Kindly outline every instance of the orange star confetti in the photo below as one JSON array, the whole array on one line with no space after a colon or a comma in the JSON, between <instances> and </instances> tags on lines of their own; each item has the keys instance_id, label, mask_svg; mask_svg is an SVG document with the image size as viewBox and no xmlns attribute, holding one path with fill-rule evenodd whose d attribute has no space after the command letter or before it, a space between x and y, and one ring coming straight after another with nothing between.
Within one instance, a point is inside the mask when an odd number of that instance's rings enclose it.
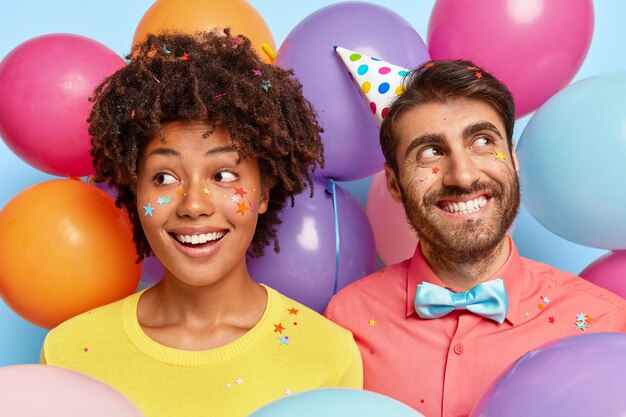
<instances>
[{"instance_id":1,"label":"orange star confetti","mask_svg":"<svg viewBox=\"0 0 626 417\"><path fill-rule=\"evenodd\" d=\"M437 174L440 170L439 167L436 166L432 168L432 172L433 174Z\"/></svg>"},{"instance_id":2,"label":"orange star confetti","mask_svg":"<svg viewBox=\"0 0 626 417\"><path fill-rule=\"evenodd\" d=\"M299 310L294 307L293 307L289 309L288 310L289 314L292 315L297 315L299 311Z\"/></svg>"},{"instance_id":3,"label":"orange star confetti","mask_svg":"<svg viewBox=\"0 0 626 417\"><path fill-rule=\"evenodd\" d=\"M176 190L176 194L181 196L184 195L184 191L182 187L181 187Z\"/></svg>"},{"instance_id":4,"label":"orange star confetti","mask_svg":"<svg viewBox=\"0 0 626 417\"><path fill-rule=\"evenodd\" d=\"M476 78L481 79L483 78L483 76L481 72L477 71L476 72L475 74Z\"/></svg>"},{"instance_id":5,"label":"orange star confetti","mask_svg":"<svg viewBox=\"0 0 626 417\"><path fill-rule=\"evenodd\" d=\"M376 321L374 319L370 319L372 320L369 320L369 324L372 328L373 327L376 325Z\"/></svg>"},{"instance_id":6,"label":"orange star confetti","mask_svg":"<svg viewBox=\"0 0 626 417\"><path fill-rule=\"evenodd\" d=\"M274 324L275 330L274 328L274 332L277 332L282 335L282 331L286 329L282 326L282 323L278 323L280 324Z\"/></svg>"},{"instance_id":7,"label":"orange star confetti","mask_svg":"<svg viewBox=\"0 0 626 417\"><path fill-rule=\"evenodd\" d=\"M542 304L538 304L538 308L539 310L543 310L544 309L544 305Z\"/></svg>"},{"instance_id":8,"label":"orange star confetti","mask_svg":"<svg viewBox=\"0 0 626 417\"><path fill-rule=\"evenodd\" d=\"M239 195L243 198L244 195L248 193L242 188L244 187L239 187L241 188L236 188L234 194Z\"/></svg>"},{"instance_id":9,"label":"orange star confetti","mask_svg":"<svg viewBox=\"0 0 626 417\"><path fill-rule=\"evenodd\" d=\"M496 154L496 158L497 158L503 161L507 159L505 155L500 151L496 151L495 154Z\"/></svg>"},{"instance_id":10,"label":"orange star confetti","mask_svg":"<svg viewBox=\"0 0 626 417\"><path fill-rule=\"evenodd\" d=\"M474 66L468 66L467 69L470 70L474 70L474 71L478 70L478 68Z\"/></svg>"},{"instance_id":11,"label":"orange star confetti","mask_svg":"<svg viewBox=\"0 0 626 417\"><path fill-rule=\"evenodd\" d=\"M236 212L242 214L242 216L244 215L246 210L248 210L248 207L247 207L245 202L243 202L237 204L238 208Z\"/></svg>"},{"instance_id":12,"label":"orange star confetti","mask_svg":"<svg viewBox=\"0 0 626 417\"><path fill-rule=\"evenodd\" d=\"M423 67L428 69L429 68L433 67L435 64L432 62L428 62L424 64Z\"/></svg>"}]
</instances>

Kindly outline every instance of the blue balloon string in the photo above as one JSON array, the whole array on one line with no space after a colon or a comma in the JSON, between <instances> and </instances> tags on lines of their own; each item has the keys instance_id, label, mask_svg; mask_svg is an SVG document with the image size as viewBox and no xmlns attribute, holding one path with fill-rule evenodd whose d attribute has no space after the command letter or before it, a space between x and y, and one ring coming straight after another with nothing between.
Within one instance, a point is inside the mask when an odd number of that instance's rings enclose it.
<instances>
[{"instance_id":1,"label":"blue balloon string","mask_svg":"<svg viewBox=\"0 0 626 417\"><path fill-rule=\"evenodd\" d=\"M335 270L335 277L334 284L333 295L337 293L338 289L339 273L340 245L340 241L339 226L337 206L336 189L336 184L334 180L330 178L326 191L332 195L333 203L334 220L335 236L336 249Z\"/></svg>"}]
</instances>

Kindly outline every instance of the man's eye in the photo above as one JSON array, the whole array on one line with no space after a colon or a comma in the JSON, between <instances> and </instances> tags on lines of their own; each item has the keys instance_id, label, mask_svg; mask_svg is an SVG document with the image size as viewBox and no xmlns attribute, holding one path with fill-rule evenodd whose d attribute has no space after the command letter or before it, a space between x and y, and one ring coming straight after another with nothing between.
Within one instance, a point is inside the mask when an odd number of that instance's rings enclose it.
<instances>
[{"instance_id":1,"label":"man's eye","mask_svg":"<svg viewBox=\"0 0 626 417\"><path fill-rule=\"evenodd\" d=\"M489 138L484 136L480 136L482 137L479 137L475 140L473 145L479 147L483 147L489 145L491 142Z\"/></svg>"},{"instance_id":2,"label":"man's eye","mask_svg":"<svg viewBox=\"0 0 626 417\"><path fill-rule=\"evenodd\" d=\"M228 183L234 181L238 178L237 175L229 171L219 171L215 176L215 180L218 182Z\"/></svg>"},{"instance_id":3,"label":"man's eye","mask_svg":"<svg viewBox=\"0 0 626 417\"><path fill-rule=\"evenodd\" d=\"M177 181L175 177L170 174L164 173L160 173L155 176L155 182L160 185L166 185L175 183Z\"/></svg>"},{"instance_id":4,"label":"man's eye","mask_svg":"<svg viewBox=\"0 0 626 417\"><path fill-rule=\"evenodd\" d=\"M422 160L426 160L438 157L442 155L441 151L438 148L434 147L430 147L423 149L418 155L418 159Z\"/></svg>"}]
</instances>

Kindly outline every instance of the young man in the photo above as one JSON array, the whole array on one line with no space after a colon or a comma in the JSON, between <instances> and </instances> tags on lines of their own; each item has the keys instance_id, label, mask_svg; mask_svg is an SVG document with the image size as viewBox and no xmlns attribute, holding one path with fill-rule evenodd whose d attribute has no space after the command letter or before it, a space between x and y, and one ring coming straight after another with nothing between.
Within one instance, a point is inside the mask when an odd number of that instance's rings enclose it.
<instances>
[{"instance_id":1,"label":"young man","mask_svg":"<svg viewBox=\"0 0 626 417\"><path fill-rule=\"evenodd\" d=\"M467 416L485 391L506 368L523 354L541 344L563 337L594 331L626 331L626 300L573 275L521 257L507 233L516 216L520 201L518 167L513 147L514 104L510 92L490 74L468 61L432 61L413 71L405 82L406 90L391 106L381 128L381 144L386 160L385 168L388 189L394 198L403 204L407 218L421 239L412 258L377 272L347 287L334 297L326 311L327 316L353 332L364 361L364 388L396 398L428 416Z\"/></svg>"}]
</instances>

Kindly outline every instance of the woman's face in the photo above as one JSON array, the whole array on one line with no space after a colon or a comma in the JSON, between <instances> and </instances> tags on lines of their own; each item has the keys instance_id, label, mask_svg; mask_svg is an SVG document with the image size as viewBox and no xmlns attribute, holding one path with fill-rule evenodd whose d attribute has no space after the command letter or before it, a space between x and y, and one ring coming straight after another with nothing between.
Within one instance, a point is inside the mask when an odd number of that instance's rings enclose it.
<instances>
[{"instance_id":1,"label":"woman's face","mask_svg":"<svg viewBox=\"0 0 626 417\"><path fill-rule=\"evenodd\" d=\"M190 285L201 286L210 285L232 276L247 276L246 261L246 252L255 232L258 216L267 210L269 191L262 187L258 161L251 158L240 160L231 140L229 130L224 126L215 126L199 122L174 121L164 125L162 136L158 134L151 138L139 157L136 203L144 232L156 257L162 262L166 270L166 278L176 279Z\"/></svg>"}]
</instances>

